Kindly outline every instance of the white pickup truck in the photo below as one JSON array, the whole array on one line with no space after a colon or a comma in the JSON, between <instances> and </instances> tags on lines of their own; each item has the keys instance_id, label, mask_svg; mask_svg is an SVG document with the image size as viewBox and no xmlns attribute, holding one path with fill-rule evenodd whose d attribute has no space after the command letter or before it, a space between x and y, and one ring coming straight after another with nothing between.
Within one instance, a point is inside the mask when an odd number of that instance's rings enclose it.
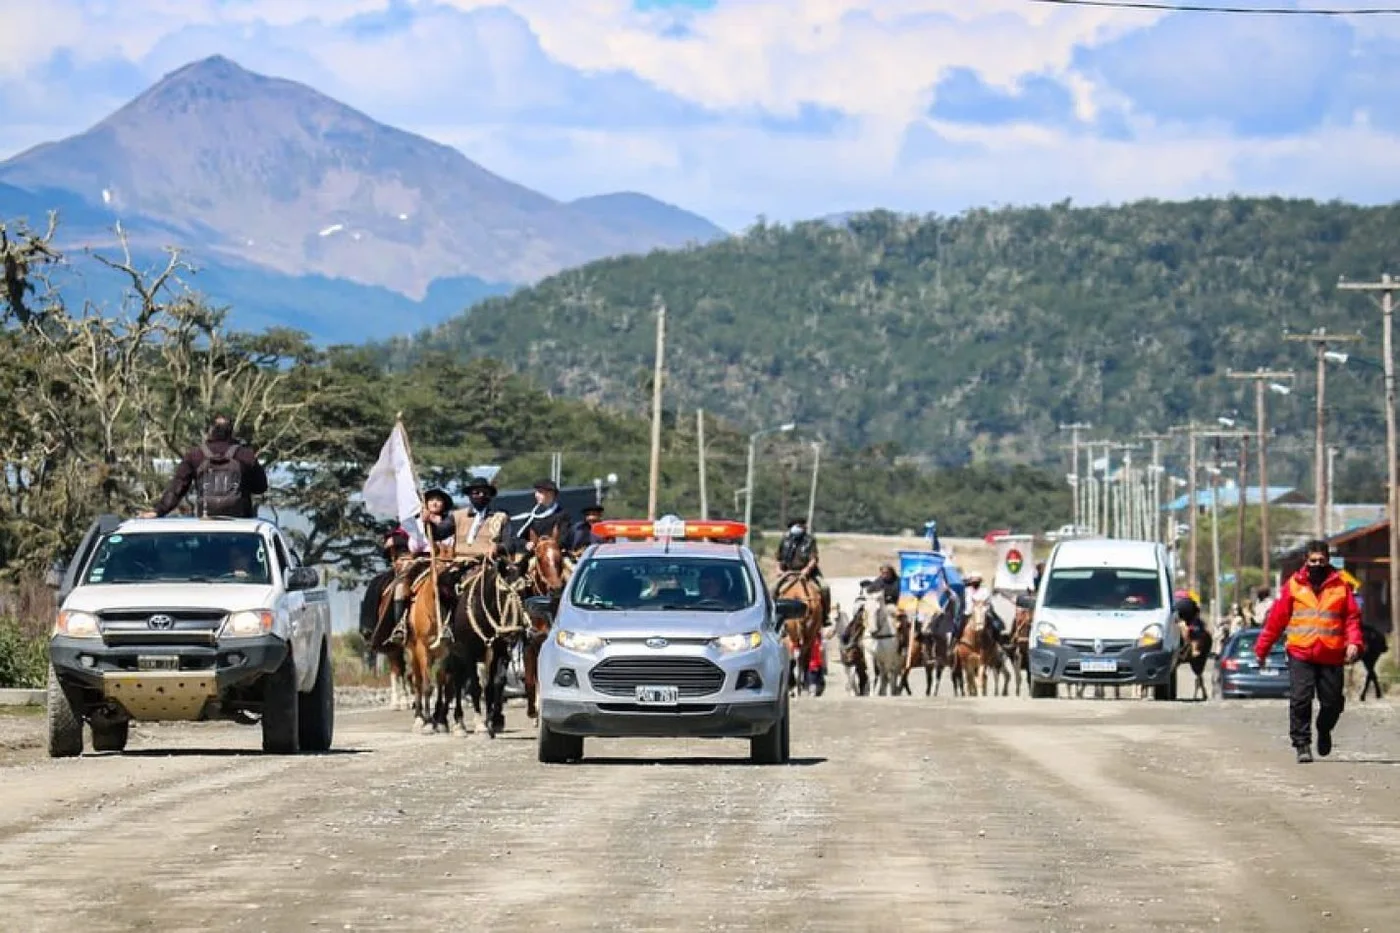
<instances>
[{"instance_id":1,"label":"white pickup truck","mask_svg":"<svg viewBox=\"0 0 1400 933\"><path fill-rule=\"evenodd\" d=\"M332 744L334 722L334 693L329 599L316 568L302 566L277 526L263 519L171 518L126 520L104 515L88 531L59 583L60 606L51 640L47 707L49 756L72 757L83 752L83 723L89 723L93 751L121 751L126 747L131 721L201 721L221 719L261 725L263 749L268 752L326 751Z\"/></svg>"}]
</instances>

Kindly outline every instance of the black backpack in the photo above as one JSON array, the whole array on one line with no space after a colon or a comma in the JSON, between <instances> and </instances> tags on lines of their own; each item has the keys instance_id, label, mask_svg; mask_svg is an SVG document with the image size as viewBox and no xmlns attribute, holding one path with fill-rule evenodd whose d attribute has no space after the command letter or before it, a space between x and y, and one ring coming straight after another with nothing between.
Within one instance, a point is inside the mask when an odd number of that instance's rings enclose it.
<instances>
[{"instance_id":1,"label":"black backpack","mask_svg":"<svg viewBox=\"0 0 1400 933\"><path fill-rule=\"evenodd\" d=\"M243 466L234 458L238 448L238 444L230 444L223 456L216 456L206 443L201 445L203 460L197 470L196 485L200 516L248 517L247 499L242 490Z\"/></svg>"}]
</instances>

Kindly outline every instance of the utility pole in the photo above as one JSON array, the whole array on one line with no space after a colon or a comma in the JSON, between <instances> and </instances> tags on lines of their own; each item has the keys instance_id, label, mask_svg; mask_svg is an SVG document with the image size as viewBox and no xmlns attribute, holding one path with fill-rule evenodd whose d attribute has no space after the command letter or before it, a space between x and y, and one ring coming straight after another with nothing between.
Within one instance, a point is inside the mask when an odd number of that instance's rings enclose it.
<instances>
[{"instance_id":1,"label":"utility pole","mask_svg":"<svg viewBox=\"0 0 1400 933\"><path fill-rule=\"evenodd\" d=\"M822 441L813 441L812 446L814 454L807 517L808 533L815 534L814 516L821 446Z\"/></svg>"},{"instance_id":2,"label":"utility pole","mask_svg":"<svg viewBox=\"0 0 1400 933\"><path fill-rule=\"evenodd\" d=\"M1316 537L1321 538L1326 536L1326 520L1327 498L1325 468L1325 407L1326 351L1329 344L1339 342L1355 342L1363 339L1358 335L1329 335L1324 325L1308 334L1285 334L1285 339L1294 342L1307 342L1313 344L1316 360L1316 393L1314 479L1315 510L1314 531Z\"/></svg>"},{"instance_id":3,"label":"utility pole","mask_svg":"<svg viewBox=\"0 0 1400 933\"><path fill-rule=\"evenodd\" d=\"M1335 467L1335 460L1338 448L1329 444L1327 451L1326 487L1327 492L1326 523L1324 529L1324 535L1330 537L1334 532L1336 521L1334 495Z\"/></svg>"},{"instance_id":4,"label":"utility pole","mask_svg":"<svg viewBox=\"0 0 1400 933\"><path fill-rule=\"evenodd\" d=\"M662 386L664 367L664 348L666 308L663 302L657 309L656 346L653 383L650 473L649 481L648 520L654 520L657 516L657 505L659 486L661 424L662 420Z\"/></svg>"},{"instance_id":5,"label":"utility pole","mask_svg":"<svg viewBox=\"0 0 1400 933\"><path fill-rule=\"evenodd\" d=\"M1119 474L1116 516L1118 536L1131 541L1135 536L1132 518L1132 451L1141 449L1141 445L1122 443L1111 445L1113 449L1123 452L1123 464Z\"/></svg>"},{"instance_id":6,"label":"utility pole","mask_svg":"<svg viewBox=\"0 0 1400 933\"><path fill-rule=\"evenodd\" d=\"M1262 568L1265 584L1272 589L1269 520L1270 501L1267 474L1267 442L1265 392L1267 382L1294 378L1293 371L1273 371L1259 368L1252 372L1227 371L1227 378L1239 380L1253 380L1255 384L1256 404L1256 436L1258 452L1259 479L1261 490L1260 502L1261 520L1260 536L1261 540Z\"/></svg>"},{"instance_id":7,"label":"utility pole","mask_svg":"<svg viewBox=\"0 0 1400 933\"><path fill-rule=\"evenodd\" d=\"M1214 450L1211 464L1206 468L1211 472L1212 557L1214 568L1214 580L1211 588L1213 609L1218 619L1222 604L1220 597L1221 579L1219 541L1219 520L1218 499L1220 487L1219 478L1222 474L1220 443L1221 439L1239 439L1249 436L1245 431L1197 430L1192 433L1193 443L1196 438L1208 438L1214 440Z\"/></svg>"},{"instance_id":8,"label":"utility pole","mask_svg":"<svg viewBox=\"0 0 1400 933\"><path fill-rule=\"evenodd\" d=\"M705 424L703 409L697 409L698 479L699 483L700 515L701 520L709 520L706 474Z\"/></svg>"},{"instance_id":9,"label":"utility pole","mask_svg":"<svg viewBox=\"0 0 1400 933\"><path fill-rule=\"evenodd\" d=\"M1138 435L1139 439L1151 441L1151 475L1148 494L1151 501L1150 517L1150 535L1164 545L1170 541L1167 524L1170 520L1170 515L1159 524L1159 520L1163 506L1161 493L1163 470L1161 459L1161 441L1172 439L1172 435L1166 434L1147 433Z\"/></svg>"},{"instance_id":10,"label":"utility pole","mask_svg":"<svg viewBox=\"0 0 1400 933\"><path fill-rule=\"evenodd\" d=\"M1235 551L1235 570L1234 601L1236 605L1243 606L1243 588L1242 571L1244 560L1245 522L1247 510L1247 473L1249 438L1248 433L1243 433L1241 439L1238 467L1238 484L1239 494L1237 504L1237 521Z\"/></svg>"},{"instance_id":11,"label":"utility pole","mask_svg":"<svg viewBox=\"0 0 1400 933\"><path fill-rule=\"evenodd\" d=\"M1200 426L1193 422L1188 424L1169 428L1172 432L1186 433L1188 440L1188 486L1187 497L1189 516L1189 538L1187 560L1187 590L1199 593L1197 571L1198 523L1197 518L1197 478L1198 470L1196 436Z\"/></svg>"},{"instance_id":12,"label":"utility pole","mask_svg":"<svg viewBox=\"0 0 1400 933\"><path fill-rule=\"evenodd\" d=\"M1339 281L1338 288L1343 290L1378 291L1382 293L1381 304L1383 331L1384 372L1388 467L1387 494L1387 513L1389 525L1388 557L1389 583L1387 590L1392 635L1390 644L1393 659L1400 662L1400 470L1397 465L1396 410L1396 394L1393 353L1393 292L1400 287L1400 281L1385 273L1379 282L1351 282Z\"/></svg>"},{"instance_id":13,"label":"utility pole","mask_svg":"<svg viewBox=\"0 0 1400 933\"><path fill-rule=\"evenodd\" d=\"M1071 473L1075 478L1072 484L1072 521L1077 526L1081 524L1083 515L1079 479L1078 480L1079 463L1080 431L1092 429L1092 424L1075 422L1077 423L1059 425L1059 430L1063 431L1067 430L1071 432L1071 458L1072 466Z\"/></svg>"}]
</instances>

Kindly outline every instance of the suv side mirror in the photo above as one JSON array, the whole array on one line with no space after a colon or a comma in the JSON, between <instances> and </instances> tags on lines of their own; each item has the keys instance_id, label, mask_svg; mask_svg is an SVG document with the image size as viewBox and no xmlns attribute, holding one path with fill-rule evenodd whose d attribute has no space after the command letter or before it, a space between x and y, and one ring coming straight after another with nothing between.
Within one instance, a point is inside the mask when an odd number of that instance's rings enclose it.
<instances>
[{"instance_id":1,"label":"suv side mirror","mask_svg":"<svg viewBox=\"0 0 1400 933\"><path fill-rule=\"evenodd\" d=\"M320 586L320 575L316 567L298 566L288 570L286 577L286 590L291 591L300 591L314 589Z\"/></svg>"},{"instance_id":2,"label":"suv side mirror","mask_svg":"<svg viewBox=\"0 0 1400 933\"><path fill-rule=\"evenodd\" d=\"M552 597L547 595L530 596L524 600L525 610L532 620L547 623L552 623L554 614Z\"/></svg>"},{"instance_id":3,"label":"suv side mirror","mask_svg":"<svg viewBox=\"0 0 1400 933\"><path fill-rule=\"evenodd\" d=\"M775 613L780 621L786 621L792 619L801 619L807 612L807 605L803 601L787 598L775 600Z\"/></svg>"}]
</instances>

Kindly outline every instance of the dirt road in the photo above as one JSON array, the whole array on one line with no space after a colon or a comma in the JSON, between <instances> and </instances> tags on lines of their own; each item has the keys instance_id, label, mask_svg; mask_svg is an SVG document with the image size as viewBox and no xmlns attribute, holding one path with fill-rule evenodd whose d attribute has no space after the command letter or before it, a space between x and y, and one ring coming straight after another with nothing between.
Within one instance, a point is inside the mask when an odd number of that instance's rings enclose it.
<instances>
[{"instance_id":1,"label":"dirt road","mask_svg":"<svg viewBox=\"0 0 1400 933\"><path fill-rule=\"evenodd\" d=\"M296 758L263 757L255 730L225 725L141 727L128 753L53 762L14 735L42 724L39 718L10 719L0 759L0 929L21 931L546 930L1301 930L1388 931L1400 905L1400 732L1389 700L1348 706L1331 759L1298 767L1283 737L1283 703L848 697L838 679L827 696L795 702L791 767L749 767L740 743L591 742L580 765L541 767L518 704L508 710L512 731L497 739L409 735L407 713L342 710L334 755Z\"/></svg>"}]
</instances>

